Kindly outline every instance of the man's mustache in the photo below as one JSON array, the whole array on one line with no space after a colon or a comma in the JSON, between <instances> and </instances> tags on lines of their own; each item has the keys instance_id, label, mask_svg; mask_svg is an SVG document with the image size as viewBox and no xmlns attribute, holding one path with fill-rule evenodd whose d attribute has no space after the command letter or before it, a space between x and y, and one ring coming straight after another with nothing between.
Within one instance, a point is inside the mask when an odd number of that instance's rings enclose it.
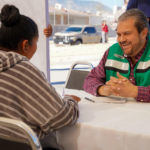
<instances>
[{"instance_id":1,"label":"man's mustache","mask_svg":"<svg viewBox=\"0 0 150 150\"><path fill-rule=\"evenodd\" d=\"M127 44L127 42L120 42L121 45Z\"/></svg>"}]
</instances>

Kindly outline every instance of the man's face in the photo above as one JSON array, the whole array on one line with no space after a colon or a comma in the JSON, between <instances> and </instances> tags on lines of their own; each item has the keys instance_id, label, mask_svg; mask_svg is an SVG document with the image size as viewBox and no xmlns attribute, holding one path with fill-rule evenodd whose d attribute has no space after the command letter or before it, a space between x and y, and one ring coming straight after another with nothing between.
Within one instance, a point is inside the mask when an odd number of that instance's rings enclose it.
<instances>
[{"instance_id":1,"label":"man's face","mask_svg":"<svg viewBox=\"0 0 150 150\"><path fill-rule=\"evenodd\" d=\"M119 22L117 29L117 36L118 34L117 40L120 46L124 53L125 54L131 57L135 57L140 51L143 47L145 45L143 45L146 40L145 41L146 37L146 35L144 39L143 38L143 31L139 34L137 30L134 25L134 19L132 18L129 19L122 22Z\"/></svg>"}]
</instances>

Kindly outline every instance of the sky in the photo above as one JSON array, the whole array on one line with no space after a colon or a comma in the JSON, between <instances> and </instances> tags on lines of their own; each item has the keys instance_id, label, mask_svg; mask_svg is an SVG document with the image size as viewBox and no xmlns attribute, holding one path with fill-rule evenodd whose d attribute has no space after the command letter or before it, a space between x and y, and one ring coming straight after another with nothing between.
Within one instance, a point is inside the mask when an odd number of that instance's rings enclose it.
<instances>
[{"instance_id":1,"label":"sky","mask_svg":"<svg viewBox=\"0 0 150 150\"><path fill-rule=\"evenodd\" d=\"M112 7L116 4L114 3L117 3L117 6L123 6L124 2L124 0L86 0L88 1L96 1L100 2L105 5L111 8L112 9L114 8ZM85 1L85 0L84 0L84 1Z\"/></svg>"}]
</instances>

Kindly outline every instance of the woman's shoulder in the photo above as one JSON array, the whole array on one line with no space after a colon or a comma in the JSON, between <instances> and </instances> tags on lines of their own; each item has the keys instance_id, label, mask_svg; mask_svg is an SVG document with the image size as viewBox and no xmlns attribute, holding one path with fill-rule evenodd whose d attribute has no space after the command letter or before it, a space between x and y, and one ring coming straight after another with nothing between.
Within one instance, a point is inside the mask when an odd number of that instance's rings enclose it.
<instances>
[{"instance_id":1,"label":"woman's shoulder","mask_svg":"<svg viewBox=\"0 0 150 150\"><path fill-rule=\"evenodd\" d=\"M29 61L22 61L16 66L20 66L21 67L23 72L26 72L32 76L35 76L44 80L46 80L45 74L33 64Z\"/></svg>"}]
</instances>

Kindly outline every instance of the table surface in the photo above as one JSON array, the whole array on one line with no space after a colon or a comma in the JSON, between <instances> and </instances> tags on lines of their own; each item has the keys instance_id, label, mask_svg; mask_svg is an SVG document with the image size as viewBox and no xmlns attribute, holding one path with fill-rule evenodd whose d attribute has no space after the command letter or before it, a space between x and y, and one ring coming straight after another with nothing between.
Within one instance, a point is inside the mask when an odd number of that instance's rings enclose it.
<instances>
[{"instance_id":1,"label":"table surface","mask_svg":"<svg viewBox=\"0 0 150 150\"><path fill-rule=\"evenodd\" d=\"M85 96L90 98L94 97L93 96L83 91L65 89L65 94L72 94L81 97L81 101L79 104L80 116L76 124L70 127L65 127L60 130L56 132L57 141L60 146L62 150L149 150L150 148L150 103L145 103L137 102L134 100L129 100L123 104L103 103L93 103L84 99Z\"/></svg>"}]
</instances>

